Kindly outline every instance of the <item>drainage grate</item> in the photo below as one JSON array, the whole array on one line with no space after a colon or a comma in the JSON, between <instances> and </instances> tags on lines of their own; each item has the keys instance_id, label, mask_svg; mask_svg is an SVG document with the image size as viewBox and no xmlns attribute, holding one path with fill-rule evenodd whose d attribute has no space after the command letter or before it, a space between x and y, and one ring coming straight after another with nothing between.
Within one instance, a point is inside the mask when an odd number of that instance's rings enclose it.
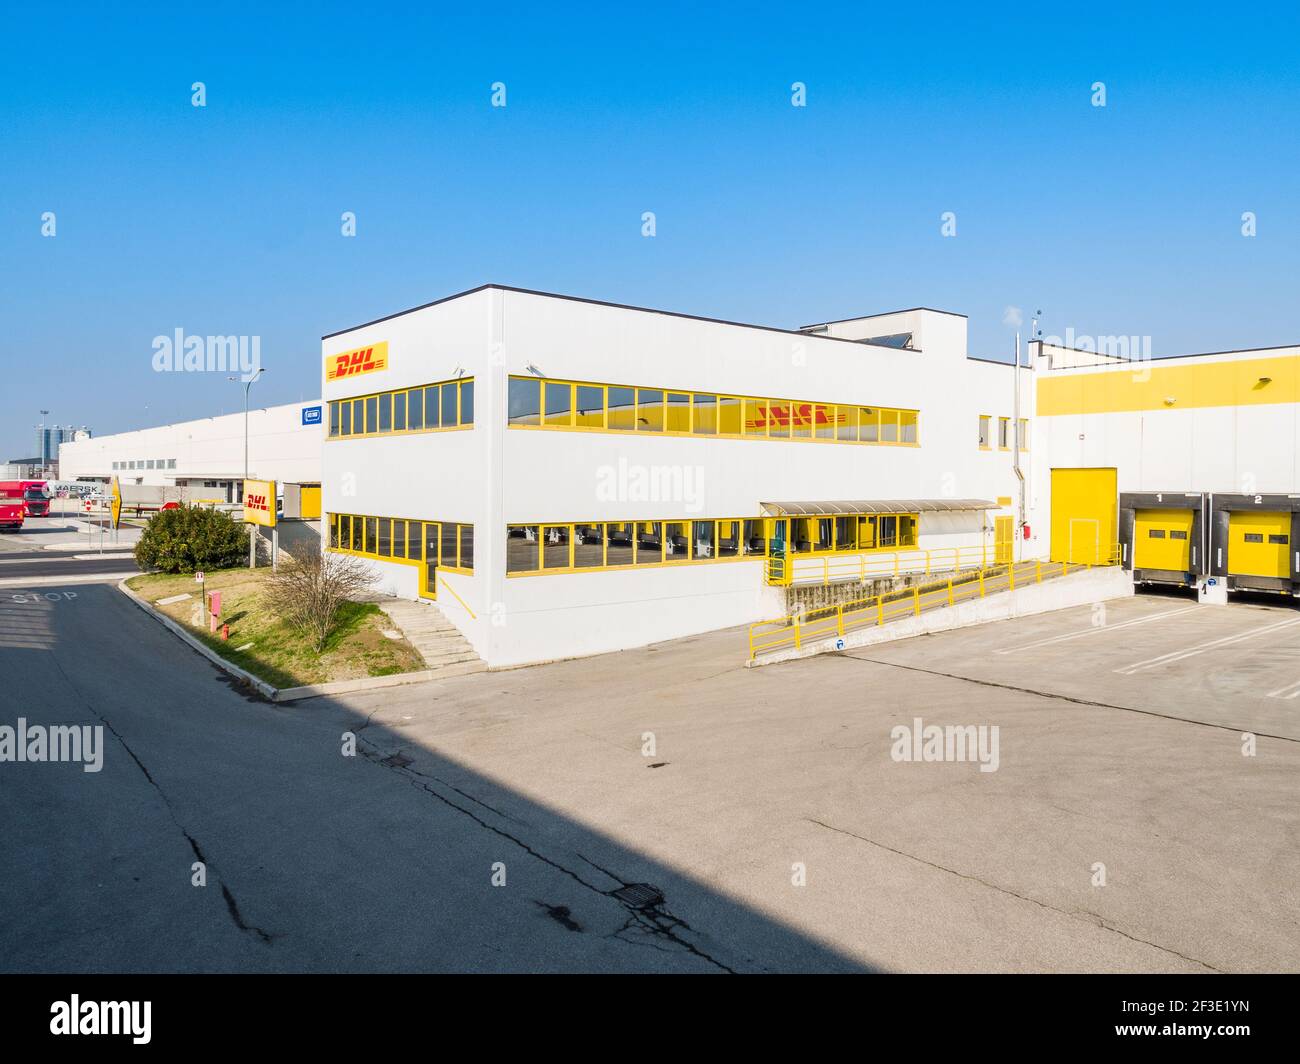
<instances>
[{"instance_id":1,"label":"drainage grate","mask_svg":"<svg viewBox=\"0 0 1300 1064\"><path fill-rule=\"evenodd\" d=\"M652 885L644 883L635 883L626 885L613 891L613 895L624 903L634 908L642 909L654 907L662 903L664 899L661 891Z\"/></svg>"}]
</instances>

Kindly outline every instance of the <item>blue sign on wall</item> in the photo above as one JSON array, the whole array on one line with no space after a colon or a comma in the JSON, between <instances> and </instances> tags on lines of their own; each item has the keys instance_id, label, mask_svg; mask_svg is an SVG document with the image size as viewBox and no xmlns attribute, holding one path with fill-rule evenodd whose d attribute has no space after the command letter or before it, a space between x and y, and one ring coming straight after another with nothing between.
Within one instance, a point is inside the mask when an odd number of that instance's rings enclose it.
<instances>
[{"instance_id":1,"label":"blue sign on wall","mask_svg":"<svg viewBox=\"0 0 1300 1064\"><path fill-rule=\"evenodd\" d=\"M322 420L322 408L319 404L315 406L304 407L301 412L303 425L311 425L320 424Z\"/></svg>"}]
</instances>

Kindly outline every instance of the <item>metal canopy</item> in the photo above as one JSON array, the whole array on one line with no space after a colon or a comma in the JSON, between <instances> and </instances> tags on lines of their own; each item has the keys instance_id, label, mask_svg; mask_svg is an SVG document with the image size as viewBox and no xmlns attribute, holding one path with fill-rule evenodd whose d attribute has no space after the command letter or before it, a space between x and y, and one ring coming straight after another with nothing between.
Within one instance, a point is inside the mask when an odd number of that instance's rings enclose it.
<instances>
[{"instance_id":1,"label":"metal canopy","mask_svg":"<svg viewBox=\"0 0 1300 1064\"><path fill-rule=\"evenodd\" d=\"M764 502L760 504L768 514L795 516L800 515L831 516L849 514L911 513L957 511L973 511L999 508L994 501L978 499L879 499L875 500L845 500L790 502Z\"/></svg>"}]
</instances>

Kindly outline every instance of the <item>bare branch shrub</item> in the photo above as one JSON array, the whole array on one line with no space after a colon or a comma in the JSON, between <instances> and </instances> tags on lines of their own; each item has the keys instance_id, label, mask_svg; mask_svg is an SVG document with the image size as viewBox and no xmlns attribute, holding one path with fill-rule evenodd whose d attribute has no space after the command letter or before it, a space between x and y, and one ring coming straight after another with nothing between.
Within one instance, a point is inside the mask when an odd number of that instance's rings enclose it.
<instances>
[{"instance_id":1,"label":"bare branch shrub","mask_svg":"<svg viewBox=\"0 0 1300 1064\"><path fill-rule=\"evenodd\" d=\"M336 623L341 606L365 594L373 586L374 576L363 562L351 555L323 554L314 542L295 547L295 557L286 560L266 582L265 593L270 608L287 623L307 636L318 653L322 651Z\"/></svg>"}]
</instances>

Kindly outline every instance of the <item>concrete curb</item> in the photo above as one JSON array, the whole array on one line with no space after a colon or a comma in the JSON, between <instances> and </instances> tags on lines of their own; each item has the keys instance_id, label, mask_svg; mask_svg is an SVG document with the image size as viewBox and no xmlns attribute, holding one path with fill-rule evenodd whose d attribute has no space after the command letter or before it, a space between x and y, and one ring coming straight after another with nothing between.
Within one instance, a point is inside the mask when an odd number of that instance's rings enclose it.
<instances>
[{"instance_id":1,"label":"concrete curb","mask_svg":"<svg viewBox=\"0 0 1300 1064\"><path fill-rule=\"evenodd\" d=\"M127 586L127 578L120 581L117 585L118 589L126 595L138 606L187 644L222 670L239 679L256 690L270 701L275 701L278 689L221 657L193 636L182 626L168 617Z\"/></svg>"},{"instance_id":2,"label":"concrete curb","mask_svg":"<svg viewBox=\"0 0 1300 1064\"><path fill-rule=\"evenodd\" d=\"M448 675L426 670L421 671L330 682L322 684L276 690L274 701L278 702L291 701L333 694L342 694L414 684L442 678L453 678Z\"/></svg>"},{"instance_id":3,"label":"concrete curb","mask_svg":"<svg viewBox=\"0 0 1300 1064\"><path fill-rule=\"evenodd\" d=\"M138 606L187 644L222 670L250 686L270 701L280 703L300 700L324 695L350 693L426 682L451 676L426 670L414 672L331 682L316 685L279 689L223 658L196 638L182 626L161 612L126 585L129 578L119 580L117 587Z\"/></svg>"}]
</instances>

